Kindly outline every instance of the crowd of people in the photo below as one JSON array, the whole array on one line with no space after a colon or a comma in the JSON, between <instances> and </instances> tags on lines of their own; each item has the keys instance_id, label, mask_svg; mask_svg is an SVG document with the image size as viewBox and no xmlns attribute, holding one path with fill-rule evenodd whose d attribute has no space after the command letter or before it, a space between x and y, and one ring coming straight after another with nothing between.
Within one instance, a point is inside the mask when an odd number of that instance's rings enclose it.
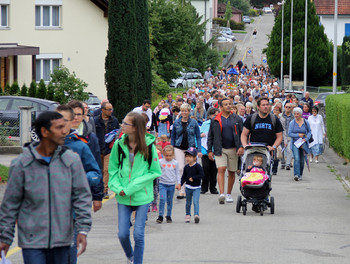
<instances>
[{"instance_id":1,"label":"crowd of people","mask_svg":"<svg viewBox=\"0 0 350 264\"><path fill-rule=\"evenodd\" d=\"M307 91L301 101L292 93L286 93L270 75L268 66L254 65L249 69L240 60L234 68L236 74L228 74L231 70L223 68L215 76L209 67L205 74L205 83L199 83L174 98L172 92L152 110L150 100L144 100L142 105L131 110L120 123L113 113L113 105L106 99L102 101L101 108L89 115L86 103L74 100L65 105L60 105L55 112L46 112L37 118L36 127L40 141L29 144L21 155L12 162L7 188L0 212L0 250L7 252L13 240L15 224L17 220L19 235L19 245L23 250L24 263L77 263L77 257L85 251L87 233L91 227L91 204L95 213L102 208L102 199L108 199L112 190L116 195L118 206L118 237L127 258L127 263L143 263L145 225L149 211L158 212L157 223L172 223L172 209L174 193L178 190L177 199L186 199L184 210L186 224L191 222L191 204L194 208L193 220L197 225L200 221L199 195L209 192L218 196L218 204L233 203L232 192L236 177L241 170L240 163L246 147L252 142L264 143L273 158L273 175L278 174L278 168L289 170L293 167L293 178L297 181L302 180L305 161L319 163L319 157L323 152L323 139L326 135L322 117ZM261 167L261 160L257 156L249 169ZM130 244L130 228L133 224L135 247ZM227 190L223 189L227 173ZM53 235L59 232L61 236Z\"/></svg>"}]
</instances>

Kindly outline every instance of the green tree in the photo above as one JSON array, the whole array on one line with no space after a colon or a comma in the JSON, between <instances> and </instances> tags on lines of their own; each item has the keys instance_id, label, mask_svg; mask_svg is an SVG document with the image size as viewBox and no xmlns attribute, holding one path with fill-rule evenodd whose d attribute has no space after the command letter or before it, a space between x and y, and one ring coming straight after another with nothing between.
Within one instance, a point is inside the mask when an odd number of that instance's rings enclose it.
<instances>
[{"instance_id":1,"label":"green tree","mask_svg":"<svg viewBox=\"0 0 350 264\"><path fill-rule=\"evenodd\" d=\"M210 65L214 68L217 66L217 59L212 57L216 52L212 52L210 47L212 40L205 44L203 39L206 22L201 23L201 18L197 13L195 8L186 0L149 0L150 26L151 55L152 67L156 72L160 76L169 84L173 78L178 77L179 71L192 67L197 68L204 73L206 67Z\"/></svg>"},{"instance_id":2,"label":"green tree","mask_svg":"<svg viewBox=\"0 0 350 264\"><path fill-rule=\"evenodd\" d=\"M10 95L17 95L19 93L20 89L17 81L14 81L11 86L10 89Z\"/></svg>"},{"instance_id":3,"label":"green tree","mask_svg":"<svg viewBox=\"0 0 350 264\"><path fill-rule=\"evenodd\" d=\"M312 85L316 86L325 82L331 73L332 69L332 46L324 32L324 27L319 25L319 19L316 13L314 2L308 2L308 43L307 54L308 66L307 79L308 85ZM292 76L292 80L303 80L304 50L305 0L294 0L293 25L293 44L292 53L293 51ZM271 33L266 53L269 66L273 74L277 76L280 76L281 50L281 29L282 11L277 15L274 26ZM290 42L290 24L291 4L290 0L285 3L284 22L284 34L283 73L289 73L289 62L290 54L289 50Z\"/></svg>"},{"instance_id":4,"label":"green tree","mask_svg":"<svg viewBox=\"0 0 350 264\"><path fill-rule=\"evenodd\" d=\"M36 97L39 98L44 99L46 98L47 90L45 83L43 79L41 79L38 86Z\"/></svg>"},{"instance_id":5,"label":"green tree","mask_svg":"<svg viewBox=\"0 0 350 264\"><path fill-rule=\"evenodd\" d=\"M37 85L35 80L33 80L30 85L28 93L29 98L30 97L35 97L36 95Z\"/></svg>"},{"instance_id":6,"label":"green tree","mask_svg":"<svg viewBox=\"0 0 350 264\"><path fill-rule=\"evenodd\" d=\"M342 48L342 52L341 67L342 71L341 76L342 76L341 81L342 89L345 90L350 87L350 36L345 36L343 39Z\"/></svg>"},{"instance_id":7,"label":"green tree","mask_svg":"<svg viewBox=\"0 0 350 264\"><path fill-rule=\"evenodd\" d=\"M49 83L47 89L46 99L48 100L52 100L53 102L55 93L55 88L52 83Z\"/></svg>"},{"instance_id":8,"label":"green tree","mask_svg":"<svg viewBox=\"0 0 350 264\"><path fill-rule=\"evenodd\" d=\"M250 5L250 1L248 0L219 0L219 3L226 3L227 1L230 2L231 6L232 6L242 11L243 11L244 15L248 15L249 13Z\"/></svg>"},{"instance_id":9,"label":"green tree","mask_svg":"<svg viewBox=\"0 0 350 264\"><path fill-rule=\"evenodd\" d=\"M224 19L228 21L231 20L232 13L232 9L231 2L229 1L227 1L226 8L225 12Z\"/></svg>"},{"instance_id":10,"label":"green tree","mask_svg":"<svg viewBox=\"0 0 350 264\"><path fill-rule=\"evenodd\" d=\"M61 104L67 103L72 100L78 100L83 101L88 99L89 97L87 92L85 92L85 88L89 85L82 80L76 77L76 72L70 73L69 69L64 66L60 66L59 68L55 68L51 76L51 80L49 84L54 86L55 95L54 100L59 102Z\"/></svg>"},{"instance_id":11,"label":"green tree","mask_svg":"<svg viewBox=\"0 0 350 264\"><path fill-rule=\"evenodd\" d=\"M23 96L27 96L28 92L28 88L27 88L26 84L23 84L22 88L21 86L21 90L20 95Z\"/></svg>"},{"instance_id":12,"label":"green tree","mask_svg":"<svg viewBox=\"0 0 350 264\"><path fill-rule=\"evenodd\" d=\"M10 95L10 91L11 87L9 83L6 83L5 87L4 88L4 95Z\"/></svg>"},{"instance_id":13,"label":"green tree","mask_svg":"<svg viewBox=\"0 0 350 264\"><path fill-rule=\"evenodd\" d=\"M137 85L138 77L138 58L137 45L136 41L138 32L137 32L135 8L135 1L125 0L119 0L115 1L109 1L108 20L108 49L105 64L106 71L105 75L105 79L108 97L115 110L115 115L121 121L129 111L133 109L137 104L137 99L138 89Z\"/></svg>"},{"instance_id":14,"label":"green tree","mask_svg":"<svg viewBox=\"0 0 350 264\"><path fill-rule=\"evenodd\" d=\"M149 26L148 17L149 17L147 0L136 0L135 3L136 25L137 26L136 31L137 32L136 37L137 51L138 65L137 69L138 73L137 78L137 104L141 105L144 99L151 99L152 91L152 79L151 66L150 51L149 30Z\"/></svg>"}]
</instances>

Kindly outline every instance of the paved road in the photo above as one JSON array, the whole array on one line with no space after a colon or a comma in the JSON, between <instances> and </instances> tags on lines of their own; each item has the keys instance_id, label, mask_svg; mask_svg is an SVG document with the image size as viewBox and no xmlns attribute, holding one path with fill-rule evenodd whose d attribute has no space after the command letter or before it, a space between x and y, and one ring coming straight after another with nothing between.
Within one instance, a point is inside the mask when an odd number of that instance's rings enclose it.
<instances>
[{"instance_id":1,"label":"paved road","mask_svg":"<svg viewBox=\"0 0 350 264\"><path fill-rule=\"evenodd\" d=\"M234 55L232 59L231 58L231 63L235 65L238 60L242 60L250 68L253 62L258 65L262 63L262 58L266 55L262 54L262 50L267 47L268 40L268 36L271 32L272 28L274 24L274 14L265 14L255 18L254 22L250 24L246 24L245 31L248 33L244 35L240 34L235 34L239 40L235 41L236 46L236 50ZM252 33L254 29L257 29L257 36L254 40ZM248 47L251 52L252 53L248 53Z\"/></svg>"},{"instance_id":2,"label":"paved road","mask_svg":"<svg viewBox=\"0 0 350 264\"><path fill-rule=\"evenodd\" d=\"M188 224L184 223L185 207L185 201L174 200L173 219L173 224L156 224L157 213L149 213L149 219L146 226L146 245L144 263L245 263L268 264L272 263L281 264L288 263L348 264L350 257L350 233L349 229L350 209L350 198L343 185L330 170L327 164L342 168L344 173L349 173L349 166L342 165L342 160L338 159L331 150L327 149L319 164L311 163L311 173L305 172L304 181L297 182L293 180L291 171L282 170L273 179L273 189L271 193L275 198L275 215L266 212L263 217L249 209L246 216L235 213L235 204L219 205L217 200L218 196L207 194L200 196L200 210L201 220L199 224L192 223ZM117 237L117 214L115 198L105 202L101 211L93 215L93 228L88 237L88 248L85 254L79 258L79 263L87 264L106 263L125 263L125 258ZM22 264L20 250L13 245L10 258L14 264ZM235 203L239 190L237 180L233 192Z\"/></svg>"}]
</instances>

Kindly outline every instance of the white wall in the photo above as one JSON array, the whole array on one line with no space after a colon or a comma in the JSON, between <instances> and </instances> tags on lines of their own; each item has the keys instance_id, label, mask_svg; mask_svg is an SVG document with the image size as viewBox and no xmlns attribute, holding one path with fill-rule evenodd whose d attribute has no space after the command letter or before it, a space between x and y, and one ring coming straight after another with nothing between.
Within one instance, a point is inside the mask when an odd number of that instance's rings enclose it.
<instances>
[{"instance_id":1,"label":"white wall","mask_svg":"<svg viewBox=\"0 0 350 264\"><path fill-rule=\"evenodd\" d=\"M342 45L343 39L345 35L345 25L346 23L350 23L350 15L348 16L342 16L338 15L337 28L337 46ZM329 40L330 39L334 43L333 38L334 40L334 16L322 16L321 14L320 19L321 24L325 27L325 32Z\"/></svg>"},{"instance_id":2,"label":"white wall","mask_svg":"<svg viewBox=\"0 0 350 264\"><path fill-rule=\"evenodd\" d=\"M197 12L202 18L201 22L203 22L206 20L208 21L206 25L206 32L204 40L207 42L210 40L211 36L211 32L213 15L213 0L191 0L191 4L195 7Z\"/></svg>"},{"instance_id":3,"label":"white wall","mask_svg":"<svg viewBox=\"0 0 350 264\"><path fill-rule=\"evenodd\" d=\"M18 43L19 45L34 46L40 47L40 54L47 54L49 53L62 54L62 64L69 68L70 72L75 72L77 76L88 84L87 91L92 92L100 98L106 98L107 93L104 82L105 64L105 58L108 46L108 20L103 15L103 11L90 1L84 0L63 0L63 5L61 11L61 29L35 29L35 0L25 1L11 1L9 11L9 29L4 30L0 30L1 37L0 41L3 43ZM25 83L29 86L31 79L32 70L31 63L31 56L18 56L18 79L19 85Z\"/></svg>"}]
</instances>

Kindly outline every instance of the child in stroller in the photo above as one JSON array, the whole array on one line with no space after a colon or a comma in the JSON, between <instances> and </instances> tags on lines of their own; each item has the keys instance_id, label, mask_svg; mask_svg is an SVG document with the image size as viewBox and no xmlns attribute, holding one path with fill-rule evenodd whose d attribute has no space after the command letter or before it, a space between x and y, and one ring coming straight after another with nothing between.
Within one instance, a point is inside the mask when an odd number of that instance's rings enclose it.
<instances>
[{"instance_id":1,"label":"child in stroller","mask_svg":"<svg viewBox=\"0 0 350 264\"><path fill-rule=\"evenodd\" d=\"M242 196L239 194L237 201L236 212L239 213L241 206L244 216L246 213L248 203L252 203L252 210L261 214L270 206L272 215L274 212L274 198L270 196L270 203L269 200L269 194L271 190L271 177L272 161L268 150L265 145L260 144L248 145L244 155L242 158L242 162L240 180L240 192L246 198L242 200Z\"/></svg>"}]
</instances>

